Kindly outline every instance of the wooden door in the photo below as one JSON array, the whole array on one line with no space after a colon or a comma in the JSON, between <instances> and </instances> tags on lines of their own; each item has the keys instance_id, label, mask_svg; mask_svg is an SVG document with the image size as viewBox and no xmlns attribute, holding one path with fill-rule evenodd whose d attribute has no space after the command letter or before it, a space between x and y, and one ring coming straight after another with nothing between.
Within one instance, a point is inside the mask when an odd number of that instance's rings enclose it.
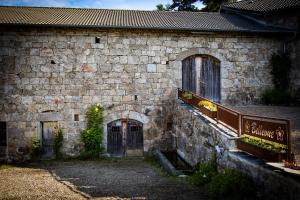
<instances>
[{"instance_id":1,"label":"wooden door","mask_svg":"<svg viewBox=\"0 0 300 200\"><path fill-rule=\"evenodd\" d=\"M110 155L117 156L123 156L124 154L123 138L122 124L121 120L117 120L112 122L107 125L107 151Z\"/></svg>"},{"instance_id":2,"label":"wooden door","mask_svg":"<svg viewBox=\"0 0 300 200\"><path fill-rule=\"evenodd\" d=\"M127 149L133 150L138 149L142 149L143 147L143 130L142 123L139 122L134 120L129 120L127 123Z\"/></svg>"},{"instance_id":3,"label":"wooden door","mask_svg":"<svg viewBox=\"0 0 300 200\"><path fill-rule=\"evenodd\" d=\"M214 57L208 56L202 56L202 63L200 75L201 82L200 91L200 95L215 102L219 102L220 100L220 62L216 59Z\"/></svg>"},{"instance_id":4,"label":"wooden door","mask_svg":"<svg viewBox=\"0 0 300 200\"><path fill-rule=\"evenodd\" d=\"M196 93L196 84L197 82L196 77L197 77L195 61L195 56L190 56L182 61L182 88L183 90L191 92Z\"/></svg>"},{"instance_id":5,"label":"wooden door","mask_svg":"<svg viewBox=\"0 0 300 200\"><path fill-rule=\"evenodd\" d=\"M123 120L117 120L112 122L107 125L107 151L110 155L115 156L124 156L125 154L129 156L132 155L142 155L143 151L143 127L142 123L135 120L125 119L121 119Z\"/></svg>"},{"instance_id":6,"label":"wooden door","mask_svg":"<svg viewBox=\"0 0 300 200\"><path fill-rule=\"evenodd\" d=\"M57 122L42 122L42 151L43 153L42 158L47 159L55 158L54 157L53 140L55 134L55 130L56 130L58 126L57 127Z\"/></svg>"}]
</instances>

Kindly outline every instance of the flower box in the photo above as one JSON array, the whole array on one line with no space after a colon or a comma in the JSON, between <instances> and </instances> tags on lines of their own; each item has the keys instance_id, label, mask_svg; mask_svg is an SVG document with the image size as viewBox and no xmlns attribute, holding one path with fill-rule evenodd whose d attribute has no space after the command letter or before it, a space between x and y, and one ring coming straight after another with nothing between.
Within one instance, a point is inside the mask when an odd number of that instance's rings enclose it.
<instances>
[{"instance_id":1,"label":"flower box","mask_svg":"<svg viewBox=\"0 0 300 200\"><path fill-rule=\"evenodd\" d=\"M197 108L200 110L199 111L209 117L214 119L217 118L217 111L212 111L202 106Z\"/></svg>"},{"instance_id":2,"label":"flower box","mask_svg":"<svg viewBox=\"0 0 300 200\"><path fill-rule=\"evenodd\" d=\"M282 162L283 160L287 160L287 153L284 153L276 152L261 148L251 144L244 142L240 140L237 140L237 148L253 155L257 157L266 161L273 162Z\"/></svg>"}]
</instances>

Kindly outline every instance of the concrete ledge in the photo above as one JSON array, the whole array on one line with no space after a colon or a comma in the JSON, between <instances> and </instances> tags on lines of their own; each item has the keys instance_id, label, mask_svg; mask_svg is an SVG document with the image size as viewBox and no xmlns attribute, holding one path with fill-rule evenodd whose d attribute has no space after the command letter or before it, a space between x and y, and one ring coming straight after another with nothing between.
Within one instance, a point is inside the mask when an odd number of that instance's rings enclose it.
<instances>
[{"instance_id":1,"label":"concrete ledge","mask_svg":"<svg viewBox=\"0 0 300 200\"><path fill-rule=\"evenodd\" d=\"M255 157L246 153L239 151L230 151L228 154L228 159L227 166L222 166L228 168L235 168L239 170L243 173L251 177L264 199L300 199L300 180L298 176L291 175L277 168L272 167L268 165L262 160L258 159Z\"/></svg>"},{"instance_id":2,"label":"concrete ledge","mask_svg":"<svg viewBox=\"0 0 300 200\"><path fill-rule=\"evenodd\" d=\"M185 175L181 172L176 170L175 168L169 161L161 152L160 150L156 149L153 152L153 154L159 161L161 165L170 175L174 176Z\"/></svg>"}]
</instances>

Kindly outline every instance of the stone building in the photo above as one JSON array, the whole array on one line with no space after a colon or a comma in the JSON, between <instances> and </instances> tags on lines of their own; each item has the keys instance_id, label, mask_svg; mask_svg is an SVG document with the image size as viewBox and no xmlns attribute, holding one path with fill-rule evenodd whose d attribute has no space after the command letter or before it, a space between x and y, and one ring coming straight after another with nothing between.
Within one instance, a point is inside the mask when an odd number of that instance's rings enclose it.
<instances>
[{"instance_id":1,"label":"stone building","mask_svg":"<svg viewBox=\"0 0 300 200\"><path fill-rule=\"evenodd\" d=\"M79 138L80 131L85 128L85 112L90 105L100 103L104 108L104 137L103 146L106 152L113 155L134 155L149 151L155 147L166 148L171 147L170 141L173 116L172 106L175 102L178 87L183 87L225 104L249 104L258 103L261 92L272 85L269 62L271 55L282 50L284 45L291 40L296 32L295 27L290 27L266 24L223 7L220 13L143 11L90 9L15 7L0 7L0 86L1 156L15 160L27 159L30 151L31 139L35 136L41 139L45 149L50 145L52 127L57 126L62 127L64 138L63 152L67 156L76 156L82 148ZM299 88L299 69L295 65L294 87ZM299 8L297 1L293 6Z\"/></svg>"}]
</instances>

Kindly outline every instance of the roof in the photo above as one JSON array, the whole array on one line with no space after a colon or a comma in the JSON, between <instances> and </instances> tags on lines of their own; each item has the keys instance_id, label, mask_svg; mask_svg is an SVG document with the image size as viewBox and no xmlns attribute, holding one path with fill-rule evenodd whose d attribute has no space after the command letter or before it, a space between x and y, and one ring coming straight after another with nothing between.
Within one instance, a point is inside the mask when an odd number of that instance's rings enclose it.
<instances>
[{"instance_id":1,"label":"roof","mask_svg":"<svg viewBox=\"0 0 300 200\"><path fill-rule=\"evenodd\" d=\"M30 7L16 7L0 6L0 25L10 25L49 26L78 27L112 28L157 29L178 30L183 31L187 30L189 31L228 32L254 32L267 33L290 32L292 31L289 29L280 29L262 25L248 19L231 14L219 13L190 12L160 11L148 11L126 10L91 9L71 8Z\"/></svg>"},{"instance_id":2,"label":"roof","mask_svg":"<svg viewBox=\"0 0 300 200\"><path fill-rule=\"evenodd\" d=\"M282 11L292 9L300 9L300 0L243 0L235 3L231 3L223 5L222 7L229 8L237 10L255 12L267 13L272 12Z\"/></svg>"}]
</instances>

